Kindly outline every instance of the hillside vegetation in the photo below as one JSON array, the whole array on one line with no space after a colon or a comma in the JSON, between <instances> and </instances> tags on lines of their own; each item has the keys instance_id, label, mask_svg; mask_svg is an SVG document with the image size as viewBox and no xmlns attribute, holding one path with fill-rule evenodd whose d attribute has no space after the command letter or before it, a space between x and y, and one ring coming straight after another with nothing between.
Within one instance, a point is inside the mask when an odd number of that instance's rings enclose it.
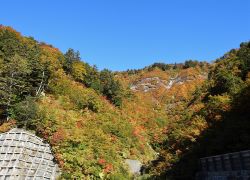
<instances>
[{"instance_id":1,"label":"hillside vegetation","mask_svg":"<svg viewBox=\"0 0 250 180\"><path fill-rule=\"evenodd\" d=\"M78 51L70 49L64 54L59 50L51 45L37 41L31 37L25 37L10 27L0 26L0 132L4 132L15 126L21 127L32 131L50 143L56 159L62 171L61 179L149 179L174 178L191 179L196 171L198 158L204 156L247 149L250 144L249 100L250 90L250 42L242 43L239 49L233 49L211 64L190 60L182 64L172 64L156 63L143 69L120 72L112 72L106 69L100 71L82 60ZM140 176L131 174L124 159L138 159L144 166L144 174Z\"/></svg>"}]
</instances>

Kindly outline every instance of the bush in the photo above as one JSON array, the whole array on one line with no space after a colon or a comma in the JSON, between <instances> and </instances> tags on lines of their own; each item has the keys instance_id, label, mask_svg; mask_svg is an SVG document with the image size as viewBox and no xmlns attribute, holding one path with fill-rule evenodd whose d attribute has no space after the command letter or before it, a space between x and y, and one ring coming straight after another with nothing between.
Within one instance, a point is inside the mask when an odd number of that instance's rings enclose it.
<instances>
[{"instance_id":1,"label":"bush","mask_svg":"<svg viewBox=\"0 0 250 180\"><path fill-rule=\"evenodd\" d=\"M104 69L100 74L100 79L102 88L102 92L113 104L117 106L121 106L122 104L122 89L121 85L118 81L114 79L114 76L112 72L106 69Z\"/></svg>"},{"instance_id":2,"label":"bush","mask_svg":"<svg viewBox=\"0 0 250 180\"><path fill-rule=\"evenodd\" d=\"M228 92L226 93L232 94L230 95L236 94L241 90L243 86L243 82L241 78L236 76L229 71L228 71L221 69L220 71L215 73L215 76L213 80L214 84L211 88L211 93L214 95L225 93Z\"/></svg>"},{"instance_id":3,"label":"bush","mask_svg":"<svg viewBox=\"0 0 250 180\"><path fill-rule=\"evenodd\" d=\"M98 95L91 89L84 88L79 84L73 81L64 74L61 74L61 77L56 80L57 81L52 81L50 85L50 90L54 93L58 95L68 96L70 100L75 106L79 110L87 108L91 110L91 111L98 112L101 106L101 103L99 99L98 101Z\"/></svg>"},{"instance_id":4,"label":"bush","mask_svg":"<svg viewBox=\"0 0 250 180\"><path fill-rule=\"evenodd\" d=\"M86 74L85 66L83 62L77 61L78 62L73 62L72 65L72 75L75 80L79 82L83 82L84 81L84 77Z\"/></svg>"},{"instance_id":5,"label":"bush","mask_svg":"<svg viewBox=\"0 0 250 180\"><path fill-rule=\"evenodd\" d=\"M35 98L29 97L28 96L25 100L18 103L14 105L14 106L12 109L12 118L16 120L17 122L17 126L20 127L30 128L33 129L35 118L36 120L37 114L37 106L35 100Z\"/></svg>"},{"instance_id":6,"label":"bush","mask_svg":"<svg viewBox=\"0 0 250 180\"><path fill-rule=\"evenodd\" d=\"M162 63L156 63L152 64L151 66L149 66L148 70L151 71L156 68L158 68L164 71L169 70L173 67L172 66L168 64Z\"/></svg>"},{"instance_id":7,"label":"bush","mask_svg":"<svg viewBox=\"0 0 250 180\"><path fill-rule=\"evenodd\" d=\"M197 66L199 63L198 61L194 60L187 60L186 62L185 60L184 67L182 68L187 69L188 68Z\"/></svg>"}]
</instances>

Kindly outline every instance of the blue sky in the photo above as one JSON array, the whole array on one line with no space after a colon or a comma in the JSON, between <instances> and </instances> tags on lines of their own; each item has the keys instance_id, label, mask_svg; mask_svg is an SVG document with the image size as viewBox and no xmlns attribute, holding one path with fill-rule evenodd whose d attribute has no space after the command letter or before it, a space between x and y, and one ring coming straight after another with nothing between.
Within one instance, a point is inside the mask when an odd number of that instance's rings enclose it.
<instances>
[{"instance_id":1,"label":"blue sky","mask_svg":"<svg viewBox=\"0 0 250 180\"><path fill-rule=\"evenodd\" d=\"M70 47L80 51L83 60L92 64L96 64L100 69L107 68L114 70L124 70L128 69L141 68L154 62L163 62L167 63L182 62L188 59L194 59L211 61L219 57L232 48L237 48L241 42L250 40L250 0L6 0L1 2L0 7L0 24L11 26L26 36L32 36L37 40L46 42L55 46L64 52Z\"/></svg>"}]
</instances>

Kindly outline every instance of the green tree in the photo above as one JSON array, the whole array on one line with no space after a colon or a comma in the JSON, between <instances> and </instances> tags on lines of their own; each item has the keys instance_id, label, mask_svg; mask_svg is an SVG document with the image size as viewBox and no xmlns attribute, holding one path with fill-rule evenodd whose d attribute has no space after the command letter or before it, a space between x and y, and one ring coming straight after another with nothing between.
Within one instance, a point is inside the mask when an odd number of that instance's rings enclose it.
<instances>
[{"instance_id":1,"label":"green tree","mask_svg":"<svg viewBox=\"0 0 250 180\"><path fill-rule=\"evenodd\" d=\"M9 116L9 111L11 106L16 102L20 101L25 95L29 94L31 86L29 82L27 82L27 76L31 73L31 69L29 68L27 60L16 54L13 57L5 61L2 60L2 64L0 72L1 72L0 79L0 105L6 109L7 116Z\"/></svg>"},{"instance_id":2,"label":"green tree","mask_svg":"<svg viewBox=\"0 0 250 180\"><path fill-rule=\"evenodd\" d=\"M80 61L81 57L80 59L80 52L78 51L73 50L75 49L69 48L65 54L64 53L65 59L65 61L63 65L65 71L70 74L72 73L72 69L73 63L74 62Z\"/></svg>"},{"instance_id":3,"label":"green tree","mask_svg":"<svg viewBox=\"0 0 250 180\"><path fill-rule=\"evenodd\" d=\"M4 58L3 59L7 57L12 57L16 53L22 49L22 45L19 40L18 37L18 33L14 31L7 27L5 27L0 29L0 57Z\"/></svg>"},{"instance_id":4,"label":"green tree","mask_svg":"<svg viewBox=\"0 0 250 180\"><path fill-rule=\"evenodd\" d=\"M111 102L117 106L121 106L122 104L121 93L122 95L122 89L120 84L119 81L115 80L112 72L106 69L104 69L104 70L100 72L100 79L102 87L102 92Z\"/></svg>"},{"instance_id":5,"label":"green tree","mask_svg":"<svg viewBox=\"0 0 250 180\"><path fill-rule=\"evenodd\" d=\"M29 96L24 100L20 102L15 104L12 109L12 118L14 118L17 122L18 127L33 128L34 125L35 127L35 122L37 114L37 106L35 102L35 98Z\"/></svg>"},{"instance_id":6,"label":"green tree","mask_svg":"<svg viewBox=\"0 0 250 180\"><path fill-rule=\"evenodd\" d=\"M157 67L158 68L164 71L169 70L171 69L171 65L163 63L155 63L151 65L148 69L150 71L151 71Z\"/></svg>"},{"instance_id":7,"label":"green tree","mask_svg":"<svg viewBox=\"0 0 250 180\"><path fill-rule=\"evenodd\" d=\"M40 94L45 88L48 82L49 74L47 69L50 64L42 63L41 58L41 51L40 44L31 37L23 37L16 31L9 27L0 26L0 106L1 110L5 116L9 117L11 107L16 103L22 101L25 97L29 95L34 96L39 96Z\"/></svg>"},{"instance_id":8,"label":"green tree","mask_svg":"<svg viewBox=\"0 0 250 180\"><path fill-rule=\"evenodd\" d=\"M211 88L213 94L221 94L226 92L232 95L237 93L241 90L243 86L243 82L240 77L238 77L234 75L229 71L228 71L221 69L221 71L220 71L215 75L215 79L214 80L215 84L212 89Z\"/></svg>"},{"instance_id":9,"label":"green tree","mask_svg":"<svg viewBox=\"0 0 250 180\"><path fill-rule=\"evenodd\" d=\"M240 67L242 71L242 73L241 74L243 79L245 79L247 74L250 70L250 40L249 42L243 43L241 43L239 51L237 53L238 58L240 62Z\"/></svg>"},{"instance_id":10,"label":"green tree","mask_svg":"<svg viewBox=\"0 0 250 180\"><path fill-rule=\"evenodd\" d=\"M86 63L85 65L86 71L85 77L84 80L84 84L88 87L92 88L96 91L100 93L102 92L102 88L100 80L100 73L98 71L97 67L94 65L93 67Z\"/></svg>"},{"instance_id":11,"label":"green tree","mask_svg":"<svg viewBox=\"0 0 250 180\"><path fill-rule=\"evenodd\" d=\"M198 61L194 60L187 60L186 62L185 60L184 67L182 68L187 69L188 68L197 66L199 63Z\"/></svg>"}]
</instances>

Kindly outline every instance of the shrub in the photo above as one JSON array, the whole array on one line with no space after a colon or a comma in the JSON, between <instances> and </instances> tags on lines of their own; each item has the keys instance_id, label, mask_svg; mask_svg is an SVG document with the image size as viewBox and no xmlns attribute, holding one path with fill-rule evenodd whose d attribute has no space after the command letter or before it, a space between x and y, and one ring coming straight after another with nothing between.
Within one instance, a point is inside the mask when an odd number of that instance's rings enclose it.
<instances>
[{"instance_id":1,"label":"shrub","mask_svg":"<svg viewBox=\"0 0 250 180\"><path fill-rule=\"evenodd\" d=\"M35 99L36 98L28 97L26 99L14 105L14 106L12 109L12 118L14 118L17 122L17 126L19 127L32 128L33 125L34 127L34 122L37 116L37 106L35 100Z\"/></svg>"},{"instance_id":2,"label":"shrub","mask_svg":"<svg viewBox=\"0 0 250 180\"><path fill-rule=\"evenodd\" d=\"M184 69L197 66L199 63L198 61L194 60L189 60L185 61L183 69L184 67Z\"/></svg>"},{"instance_id":3,"label":"shrub","mask_svg":"<svg viewBox=\"0 0 250 180\"><path fill-rule=\"evenodd\" d=\"M58 95L61 95L68 96L71 101L75 106L79 110L87 108L95 112L98 112L101 106L101 103L97 94L91 89L84 88L79 84L78 84L70 79L70 78L63 73L57 79L51 82L50 86L50 90L54 93Z\"/></svg>"}]
</instances>

